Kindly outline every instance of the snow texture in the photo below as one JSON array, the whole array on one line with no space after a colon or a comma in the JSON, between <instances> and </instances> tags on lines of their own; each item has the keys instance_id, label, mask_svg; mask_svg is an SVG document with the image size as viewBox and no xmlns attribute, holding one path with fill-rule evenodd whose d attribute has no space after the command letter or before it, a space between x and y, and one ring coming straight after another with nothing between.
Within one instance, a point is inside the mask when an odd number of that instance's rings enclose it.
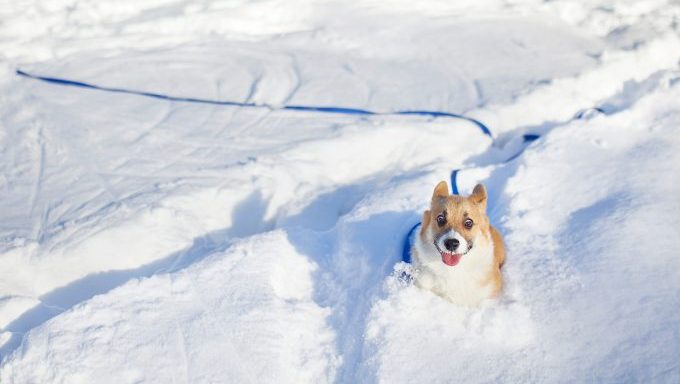
<instances>
[{"instance_id":1,"label":"snow texture","mask_svg":"<svg viewBox=\"0 0 680 384\"><path fill-rule=\"evenodd\" d=\"M28 0L0 4L0 383L229 383L562 382L680 382L680 184L680 5L675 1L484 0L480 1L228 1L124 0L120 1ZM402 242L427 205L434 185L458 168L458 188L467 194L478 181L488 187L490 220L502 231L508 248L504 295L477 308L458 307L403 280ZM178 102L46 83L15 75L16 70L134 91L257 104L260 108ZM419 116L337 114L279 109L285 105L361 108L383 113L407 109L462 113L489 126L493 140L468 120ZM524 146L522 134L541 134L519 157L504 163Z\"/></svg>"}]
</instances>

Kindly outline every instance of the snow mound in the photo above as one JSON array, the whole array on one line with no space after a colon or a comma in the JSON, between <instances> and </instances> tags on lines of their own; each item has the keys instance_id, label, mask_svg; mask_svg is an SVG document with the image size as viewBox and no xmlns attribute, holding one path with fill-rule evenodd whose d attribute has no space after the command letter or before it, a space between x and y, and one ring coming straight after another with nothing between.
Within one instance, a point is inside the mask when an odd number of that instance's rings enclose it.
<instances>
[{"instance_id":1,"label":"snow mound","mask_svg":"<svg viewBox=\"0 0 680 384\"><path fill-rule=\"evenodd\" d=\"M177 379L188 382L218 382L227 377L234 382L274 381L295 382L317 382L330 380L339 361L334 348L334 332L325 322L331 310L319 306L312 300L314 264L295 250L281 230L238 242L177 273L155 275L147 279L131 281L105 295L96 297L47 323L23 345L25 352L37 349L50 350L47 355L25 354L24 358L4 365L1 378L3 382L99 382L112 378L126 382L171 382Z\"/></svg>"},{"instance_id":2,"label":"snow mound","mask_svg":"<svg viewBox=\"0 0 680 384\"><path fill-rule=\"evenodd\" d=\"M463 381L559 381L566 377L580 382L596 378L606 381L674 381L680 372L672 369L678 346L667 341L675 338L680 316L677 307L680 291L678 262L674 252L680 221L680 188L669 175L680 174L678 123L680 116L677 100L680 95L676 72L671 82L663 81L657 90L639 100L632 109L616 115L575 122L556 129L528 150L519 161L499 168L489 177L496 180L513 167L502 196L492 209L500 218L509 254L503 271L507 282L504 298L474 310L452 307L441 298L389 280L386 297L374 304L368 324L364 359L370 362L367 371L381 382L422 380L427 382L450 378Z\"/></svg>"}]
</instances>

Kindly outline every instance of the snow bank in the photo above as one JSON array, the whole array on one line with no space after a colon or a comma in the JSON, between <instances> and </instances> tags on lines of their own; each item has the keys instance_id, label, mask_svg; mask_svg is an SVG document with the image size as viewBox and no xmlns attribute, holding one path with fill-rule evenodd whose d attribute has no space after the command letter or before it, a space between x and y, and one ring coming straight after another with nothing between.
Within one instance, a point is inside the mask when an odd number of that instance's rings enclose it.
<instances>
[{"instance_id":1,"label":"snow bank","mask_svg":"<svg viewBox=\"0 0 680 384\"><path fill-rule=\"evenodd\" d=\"M609 117L601 116L585 121L577 121L553 130L515 162L497 169L489 178L505 178L504 192L493 209L500 218L509 256L503 270L507 283L504 297L479 309L470 310L453 307L435 295L398 284L395 278L388 279L387 296L374 305L369 317L365 358L369 361L368 373L381 382L414 381L435 382L447 377L463 381L603 381L676 381L680 372L673 368L678 345L667 341L677 339L679 283L678 262L675 251L680 221L680 189L670 176L680 174L678 129L680 89L677 72L659 83L656 91L638 100L631 109ZM504 168L513 168L507 178Z\"/></svg>"},{"instance_id":2,"label":"snow bank","mask_svg":"<svg viewBox=\"0 0 680 384\"><path fill-rule=\"evenodd\" d=\"M335 333L325 324L330 309L320 307L312 301L314 264L297 252L281 230L236 243L226 251L219 251L183 271L172 274L158 274L143 280L133 280L103 296L99 296L50 321L22 347L24 358L4 365L1 378L2 382L100 382L110 380L128 382L219 382L227 379L233 382L277 381L292 382L317 382L330 380L339 361L333 346ZM35 349L50 351L43 354L29 353Z\"/></svg>"}]
</instances>

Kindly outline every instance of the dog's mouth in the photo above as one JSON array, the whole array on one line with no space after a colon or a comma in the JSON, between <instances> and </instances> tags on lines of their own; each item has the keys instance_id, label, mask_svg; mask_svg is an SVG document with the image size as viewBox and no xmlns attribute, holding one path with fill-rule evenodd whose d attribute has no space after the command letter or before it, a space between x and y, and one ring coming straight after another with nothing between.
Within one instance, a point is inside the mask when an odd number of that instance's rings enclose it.
<instances>
[{"instance_id":1,"label":"dog's mouth","mask_svg":"<svg viewBox=\"0 0 680 384\"><path fill-rule=\"evenodd\" d=\"M442 258L442 262L447 265L449 266L453 266L457 265L460 261L463 255L462 254L458 254L446 252L440 252Z\"/></svg>"},{"instance_id":2,"label":"dog's mouth","mask_svg":"<svg viewBox=\"0 0 680 384\"><path fill-rule=\"evenodd\" d=\"M437 250L441 254L442 262L448 266L456 266L460 262L462 257L468 253L472 248L473 244L471 240L467 242L468 246L466 251L462 253L456 253L440 248L437 240L435 239L434 244Z\"/></svg>"}]
</instances>

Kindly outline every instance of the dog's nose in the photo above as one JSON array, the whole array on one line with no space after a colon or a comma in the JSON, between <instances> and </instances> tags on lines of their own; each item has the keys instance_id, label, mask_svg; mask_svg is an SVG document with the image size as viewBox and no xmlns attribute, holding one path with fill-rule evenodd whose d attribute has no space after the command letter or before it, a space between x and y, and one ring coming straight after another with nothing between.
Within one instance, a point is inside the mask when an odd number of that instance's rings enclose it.
<instances>
[{"instance_id":1,"label":"dog's nose","mask_svg":"<svg viewBox=\"0 0 680 384\"><path fill-rule=\"evenodd\" d=\"M458 241L460 240L453 238L455 239L449 239L445 240L444 245L446 249L453 252L454 251L458 248L460 242Z\"/></svg>"}]
</instances>

